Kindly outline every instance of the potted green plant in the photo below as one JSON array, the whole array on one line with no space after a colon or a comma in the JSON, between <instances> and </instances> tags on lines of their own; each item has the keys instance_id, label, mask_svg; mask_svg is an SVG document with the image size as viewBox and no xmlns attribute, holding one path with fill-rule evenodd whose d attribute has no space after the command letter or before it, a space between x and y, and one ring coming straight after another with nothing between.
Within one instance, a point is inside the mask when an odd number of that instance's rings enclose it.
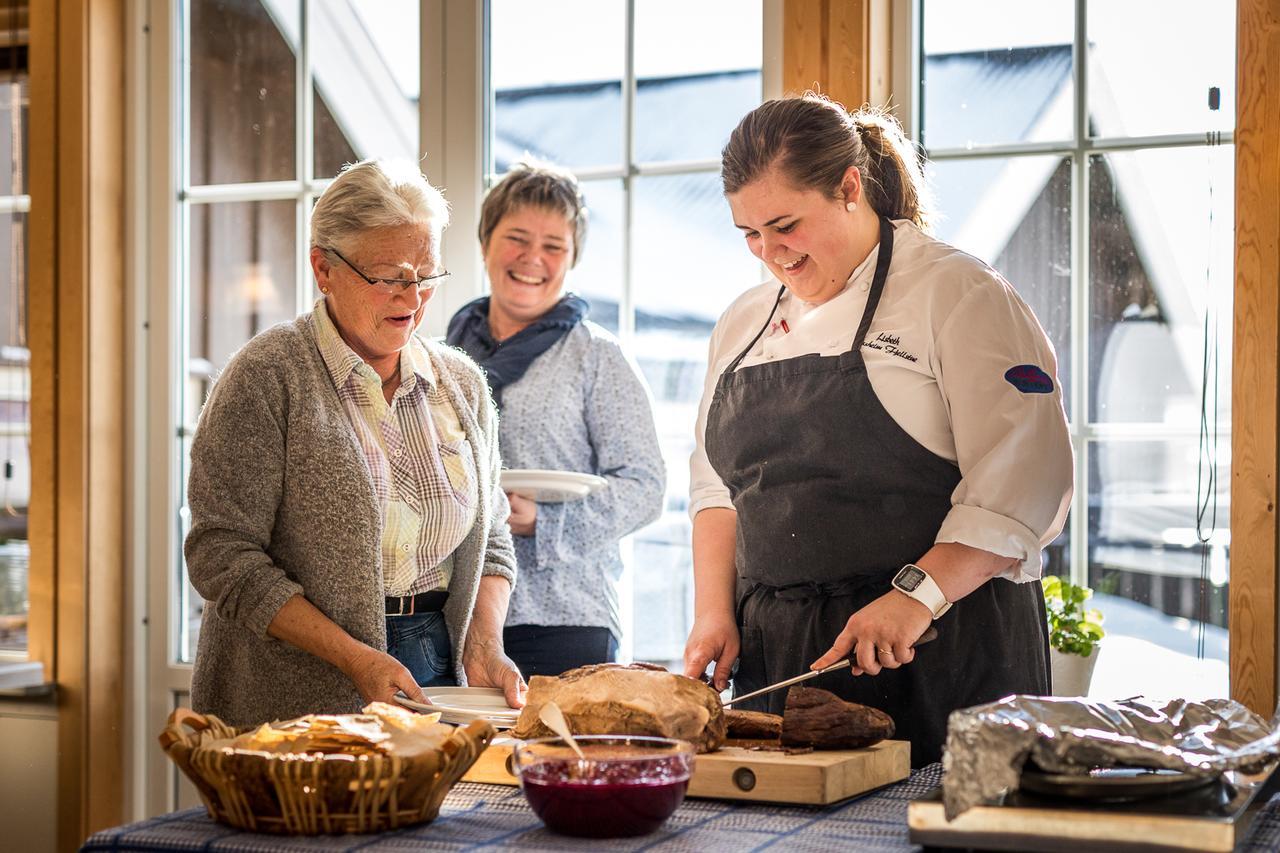
<instances>
[{"instance_id":1,"label":"potted green plant","mask_svg":"<svg viewBox=\"0 0 1280 853\"><path fill-rule=\"evenodd\" d=\"M1090 588L1073 584L1068 580L1050 575L1042 579L1048 622L1052 684L1051 693L1060 696L1086 696L1105 632L1102 626L1102 615L1098 610L1085 608L1085 602L1093 595Z\"/></svg>"}]
</instances>

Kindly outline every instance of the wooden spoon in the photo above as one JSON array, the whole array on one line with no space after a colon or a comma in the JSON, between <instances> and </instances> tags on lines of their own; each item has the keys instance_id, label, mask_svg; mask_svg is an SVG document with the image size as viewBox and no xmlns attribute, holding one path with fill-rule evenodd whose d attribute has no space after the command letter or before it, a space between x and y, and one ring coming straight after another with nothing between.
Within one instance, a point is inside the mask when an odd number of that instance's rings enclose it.
<instances>
[{"instance_id":1,"label":"wooden spoon","mask_svg":"<svg viewBox=\"0 0 1280 853\"><path fill-rule=\"evenodd\" d=\"M575 752L580 760L586 760L585 755L574 738L565 719L561 710L555 702L549 700L539 708L539 719L565 741Z\"/></svg>"}]
</instances>

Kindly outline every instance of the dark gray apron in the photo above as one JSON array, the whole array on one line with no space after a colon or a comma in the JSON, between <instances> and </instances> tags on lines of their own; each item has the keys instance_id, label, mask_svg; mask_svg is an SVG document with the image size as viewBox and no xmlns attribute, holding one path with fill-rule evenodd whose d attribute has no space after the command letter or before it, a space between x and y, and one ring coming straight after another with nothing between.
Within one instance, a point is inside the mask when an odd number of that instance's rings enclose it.
<instances>
[{"instance_id":1,"label":"dark gray apron","mask_svg":"<svg viewBox=\"0 0 1280 853\"><path fill-rule=\"evenodd\" d=\"M709 461L728 488L737 513L737 621L743 644L733 690L740 695L800 673L829 649L851 614L889 591L893 574L928 551L951 505L950 496L962 477L956 465L921 446L889 416L870 385L861 349L885 286L892 255L893 226L882 218L880 248L873 281L851 350L836 356L808 355L736 369L776 315L783 289L759 333L719 377L707 418L706 444ZM875 676L832 673L808 682L850 700L882 709L894 717L898 738L911 740L913 767L939 760L949 712L1017 692L1043 694L1049 691L1047 638L1041 584L993 579L956 603L936 624L939 639L918 649L913 663ZM782 713L786 691L779 691L735 707Z\"/></svg>"}]
</instances>

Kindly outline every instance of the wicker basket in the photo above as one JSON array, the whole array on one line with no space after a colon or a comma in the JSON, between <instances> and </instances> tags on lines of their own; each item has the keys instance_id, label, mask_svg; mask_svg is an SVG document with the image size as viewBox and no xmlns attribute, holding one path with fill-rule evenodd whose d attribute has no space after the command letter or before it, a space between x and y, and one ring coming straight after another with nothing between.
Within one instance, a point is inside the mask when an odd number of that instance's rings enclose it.
<instances>
[{"instance_id":1,"label":"wicker basket","mask_svg":"<svg viewBox=\"0 0 1280 853\"><path fill-rule=\"evenodd\" d=\"M212 716L181 708L174 711L158 740L168 756L196 786L212 818L235 827L256 832L299 835L377 832L434 820L447 793L483 752L496 732L487 722L477 721L455 730L437 749L403 757L394 753L361 755L280 753L274 754L230 748L226 740L242 733Z\"/></svg>"}]
</instances>

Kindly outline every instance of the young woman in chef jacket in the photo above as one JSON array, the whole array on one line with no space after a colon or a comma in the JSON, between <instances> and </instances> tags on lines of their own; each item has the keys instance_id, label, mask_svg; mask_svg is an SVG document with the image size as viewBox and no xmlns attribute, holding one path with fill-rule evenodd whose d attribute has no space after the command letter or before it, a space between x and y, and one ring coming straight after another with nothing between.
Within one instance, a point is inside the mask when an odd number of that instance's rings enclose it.
<instances>
[{"instance_id":1,"label":"young woman in chef jacket","mask_svg":"<svg viewBox=\"0 0 1280 853\"><path fill-rule=\"evenodd\" d=\"M984 263L927 235L922 170L895 120L870 110L852 114L820 95L769 101L743 118L723 152L722 179L735 226L775 279L746 292L727 309L713 332L691 472L696 617L685 651L686 674L697 676L714 662L713 683L724 690L736 660L735 692L741 694L852 655L853 670L822 676L810 683L892 714L899 738L911 740L913 767L939 760L949 711L1018 693L1046 694L1050 689L1040 552L1062 530L1072 492L1072 455L1053 348L1030 309L1009 283ZM785 690L737 706L782 713ZM912 646L932 623L940 636L917 650Z\"/></svg>"}]
</instances>

